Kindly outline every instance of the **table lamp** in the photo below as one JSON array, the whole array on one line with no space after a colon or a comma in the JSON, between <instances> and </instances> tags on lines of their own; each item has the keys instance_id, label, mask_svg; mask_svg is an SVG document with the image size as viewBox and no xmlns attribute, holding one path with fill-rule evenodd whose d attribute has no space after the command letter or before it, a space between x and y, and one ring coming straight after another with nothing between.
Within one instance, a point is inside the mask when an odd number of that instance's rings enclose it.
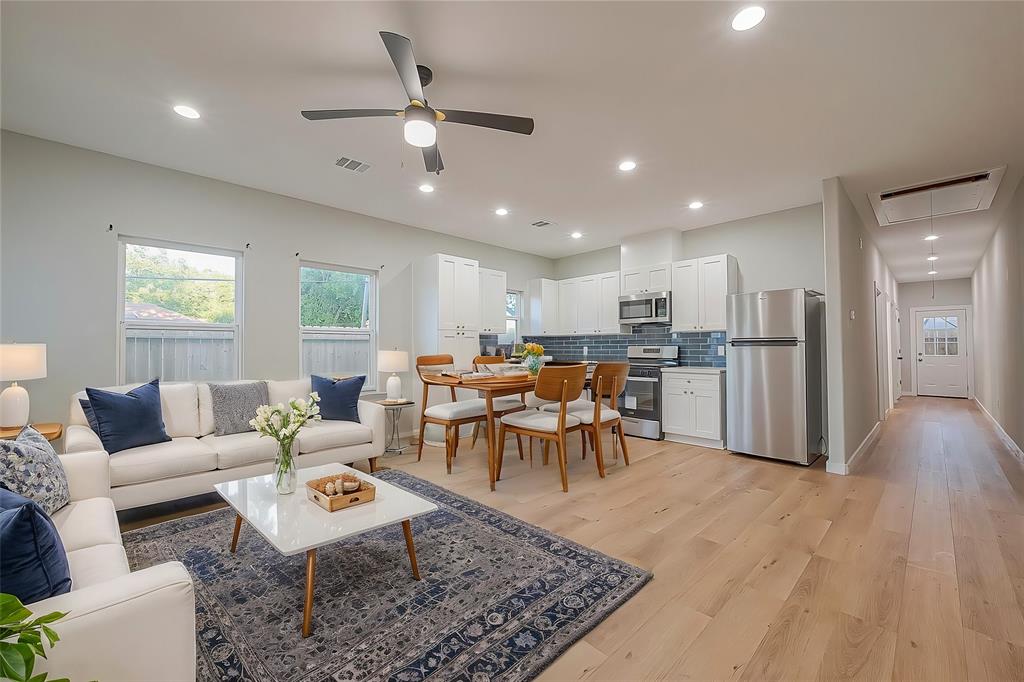
<instances>
[{"instance_id":1,"label":"table lamp","mask_svg":"<svg viewBox=\"0 0 1024 682\"><path fill-rule=\"evenodd\" d=\"M400 400L402 396L401 378L396 373L409 371L409 360L407 352L396 350L379 350L378 355L378 371L384 373L391 372L386 384L386 396L388 400Z\"/></svg>"},{"instance_id":2,"label":"table lamp","mask_svg":"<svg viewBox=\"0 0 1024 682\"><path fill-rule=\"evenodd\" d=\"M0 344L0 381L13 381L0 395L0 427L20 427L26 425L29 419L29 394L25 388L18 385L16 381L43 378L47 376L46 363L46 344L29 343L25 344Z\"/></svg>"}]
</instances>

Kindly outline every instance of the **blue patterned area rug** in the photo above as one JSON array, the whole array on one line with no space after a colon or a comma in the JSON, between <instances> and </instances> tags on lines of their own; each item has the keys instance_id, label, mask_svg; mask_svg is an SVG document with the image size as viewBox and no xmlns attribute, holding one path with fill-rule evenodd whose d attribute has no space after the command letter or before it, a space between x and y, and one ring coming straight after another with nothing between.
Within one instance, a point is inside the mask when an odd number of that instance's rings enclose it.
<instances>
[{"instance_id":1,"label":"blue patterned area rug","mask_svg":"<svg viewBox=\"0 0 1024 682\"><path fill-rule=\"evenodd\" d=\"M534 678L568 648L639 590L651 577L649 573L405 473L389 469L378 476L435 502L440 510L412 521L422 581L413 581L400 524L358 536L318 551L313 635L305 640L300 635L305 575L305 556L282 557L253 530L243 527L236 555L228 552L235 514L228 508L178 519L123 534L132 570L170 560L183 561L195 581L199 679L320 682L336 680L526 680Z\"/></svg>"}]
</instances>

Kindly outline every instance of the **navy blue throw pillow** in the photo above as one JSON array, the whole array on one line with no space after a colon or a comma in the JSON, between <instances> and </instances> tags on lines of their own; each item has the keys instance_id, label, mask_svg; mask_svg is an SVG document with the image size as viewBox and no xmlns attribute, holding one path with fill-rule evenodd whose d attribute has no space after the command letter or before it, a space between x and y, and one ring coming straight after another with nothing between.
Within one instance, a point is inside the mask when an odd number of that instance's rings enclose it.
<instances>
[{"instance_id":1,"label":"navy blue throw pillow","mask_svg":"<svg viewBox=\"0 0 1024 682\"><path fill-rule=\"evenodd\" d=\"M366 375L338 380L312 375L311 380L312 391L318 393L320 399L319 406L322 419L359 422L358 409L358 402Z\"/></svg>"},{"instance_id":2,"label":"navy blue throw pillow","mask_svg":"<svg viewBox=\"0 0 1024 682\"><path fill-rule=\"evenodd\" d=\"M147 383L124 394L86 387L86 392L99 428L98 434L106 452L112 454L123 450L172 440L166 434L161 412L159 378Z\"/></svg>"},{"instance_id":3,"label":"navy blue throw pillow","mask_svg":"<svg viewBox=\"0 0 1024 682\"><path fill-rule=\"evenodd\" d=\"M53 523L38 504L4 488L0 488L0 572L3 576L3 592L14 595L26 605L46 598L69 592L72 584L66 553Z\"/></svg>"},{"instance_id":4,"label":"navy blue throw pillow","mask_svg":"<svg viewBox=\"0 0 1024 682\"><path fill-rule=\"evenodd\" d=\"M83 399L78 399L89 426L95 433L99 434L99 425L89 400Z\"/></svg>"}]
</instances>

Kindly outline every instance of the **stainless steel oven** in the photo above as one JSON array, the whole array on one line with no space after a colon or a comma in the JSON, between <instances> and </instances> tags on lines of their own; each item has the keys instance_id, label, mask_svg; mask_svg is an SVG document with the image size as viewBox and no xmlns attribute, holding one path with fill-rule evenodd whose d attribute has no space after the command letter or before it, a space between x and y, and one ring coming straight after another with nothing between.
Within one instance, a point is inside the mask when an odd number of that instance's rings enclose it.
<instances>
[{"instance_id":1,"label":"stainless steel oven","mask_svg":"<svg viewBox=\"0 0 1024 682\"><path fill-rule=\"evenodd\" d=\"M647 324L663 324L667 325L671 323L671 292L648 292L623 296L619 296L619 325Z\"/></svg>"},{"instance_id":2,"label":"stainless steel oven","mask_svg":"<svg viewBox=\"0 0 1024 682\"><path fill-rule=\"evenodd\" d=\"M630 363L629 374L627 378L625 392L620 401L620 406L625 434L658 440L662 438L661 420L662 412L661 367L678 366L678 346L630 346L627 350L627 357Z\"/></svg>"}]
</instances>

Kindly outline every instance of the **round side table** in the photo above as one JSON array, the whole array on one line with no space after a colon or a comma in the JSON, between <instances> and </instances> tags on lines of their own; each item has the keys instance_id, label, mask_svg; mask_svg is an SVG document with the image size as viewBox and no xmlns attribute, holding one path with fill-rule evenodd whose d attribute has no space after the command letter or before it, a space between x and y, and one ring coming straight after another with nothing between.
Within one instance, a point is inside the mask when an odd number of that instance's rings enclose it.
<instances>
[{"instance_id":1,"label":"round side table","mask_svg":"<svg viewBox=\"0 0 1024 682\"><path fill-rule=\"evenodd\" d=\"M401 446L400 422L400 418L402 410L415 404L413 401L407 400L393 401L387 400L375 401L385 408L387 417L385 454L402 454L407 446Z\"/></svg>"}]
</instances>

